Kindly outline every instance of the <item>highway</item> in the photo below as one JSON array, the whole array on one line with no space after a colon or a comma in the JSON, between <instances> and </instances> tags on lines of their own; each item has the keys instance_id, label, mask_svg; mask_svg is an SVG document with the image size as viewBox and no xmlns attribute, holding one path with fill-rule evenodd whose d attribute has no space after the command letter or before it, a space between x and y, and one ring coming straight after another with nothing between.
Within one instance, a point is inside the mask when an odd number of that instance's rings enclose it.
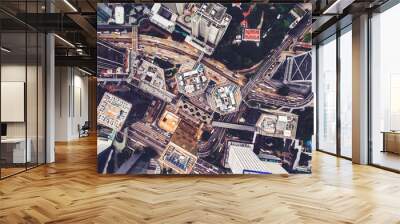
<instances>
[{"instance_id":1,"label":"highway","mask_svg":"<svg viewBox=\"0 0 400 224\"><path fill-rule=\"evenodd\" d=\"M204 65L232 82L242 87L241 89L242 99L245 100L249 96L250 100L263 102L267 101L284 106L293 106L284 99L280 100L275 99L267 95L260 97L252 93L256 86L260 83L266 82L265 77L270 77L270 73L274 71L268 71L273 65L277 64L282 52L287 49L304 33L304 29L307 25L307 22L304 17L303 20L298 23L296 27L291 30L278 48L273 53L270 58L264 61L260 66L256 74L244 85L243 80L234 77L232 71L226 71L226 69L222 69L217 65L210 63L205 56L201 61ZM185 55L196 61L198 60L199 56L196 51L188 51L179 47L179 44L164 43L155 38L149 36L141 35L135 41L135 46L139 41L139 45L158 48L178 54ZM147 145L153 147L160 155L166 146L166 143L157 138L151 134L144 132L142 128L132 128L129 132L129 136ZM214 128L209 141L200 147L198 153L199 157L207 157L214 150L219 148L213 146L221 146L221 143L224 139L226 132L225 128L218 127ZM238 112L223 116L219 121L223 123L237 123L237 122L246 110L246 104L242 103L239 108ZM108 39L117 42L119 41L124 42L125 37L121 38L116 38L111 36L99 37L102 39ZM132 40L132 36L127 35L126 39ZM311 101L312 97L304 100ZM301 105L303 104L295 104L295 106Z\"/></svg>"},{"instance_id":2,"label":"highway","mask_svg":"<svg viewBox=\"0 0 400 224\"><path fill-rule=\"evenodd\" d=\"M263 80L266 75L268 75L268 69L278 61L282 52L290 47L290 45L294 43L294 39L301 37L304 33L304 29L308 24L305 16L297 25L296 27L292 29L293 34L288 34L288 36L274 52L271 57L267 60L263 62L258 71L252 78L241 90L242 95L242 99L245 100L251 90L255 89L256 84ZM198 155L203 158L209 156L215 148L213 147L220 144L226 133L226 129L222 128L215 128L208 142L199 148ZM227 115L220 119L220 122L231 123L236 123L240 118L245 110L246 106L246 103L242 103L239 108L238 112ZM268 101L271 99L263 97L261 101Z\"/></svg>"},{"instance_id":3,"label":"highway","mask_svg":"<svg viewBox=\"0 0 400 224\"><path fill-rule=\"evenodd\" d=\"M224 173L220 168L203 160L199 158L198 158L191 172L193 174L219 174Z\"/></svg>"},{"instance_id":4,"label":"highway","mask_svg":"<svg viewBox=\"0 0 400 224\"><path fill-rule=\"evenodd\" d=\"M111 68L124 67L124 63L121 63L124 59L126 57L126 53L122 50L124 49L119 49L115 46L113 46L103 41L99 40L100 41L97 41L98 48L97 49L97 64L99 68Z\"/></svg>"},{"instance_id":5,"label":"highway","mask_svg":"<svg viewBox=\"0 0 400 224\"><path fill-rule=\"evenodd\" d=\"M158 41L154 41L144 40L140 39L140 45L142 45L152 47L156 47L164 50L173 52L178 54L185 55L189 57L194 61L198 61L200 55L196 54L192 54L173 45L167 45L162 43ZM231 75L227 74L227 71L221 69L217 66L209 62L206 58L207 57L203 57L201 61L201 63L210 69L219 74L230 81L240 86L243 86L243 80L233 77L233 72L229 72L230 74Z\"/></svg>"},{"instance_id":6,"label":"highway","mask_svg":"<svg viewBox=\"0 0 400 224\"><path fill-rule=\"evenodd\" d=\"M216 127L230 129L238 130L247 131L253 132L256 131L256 128L252 126L238 124L222 122L217 121L213 121L212 124L213 127Z\"/></svg>"},{"instance_id":7,"label":"highway","mask_svg":"<svg viewBox=\"0 0 400 224\"><path fill-rule=\"evenodd\" d=\"M155 149L160 156L166 147L169 141L169 139L163 135L151 129L143 123L138 122L133 124L132 125L129 130L128 133L129 138L134 139L142 143Z\"/></svg>"},{"instance_id":8,"label":"highway","mask_svg":"<svg viewBox=\"0 0 400 224\"><path fill-rule=\"evenodd\" d=\"M199 55L196 53L191 53L197 51L188 51L191 49L185 50L178 46L180 45L165 43L162 40L162 39L144 35L140 35L137 37L131 36L127 34L122 34L118 38L111 34L101 34L98 39L114 42L125 42L130 43L133 41L135 42L131 44L137 49L140 49L139 45L158 48L178 54L187 56L198 63ZM215 65L210 62L208 58L204 57L201 57L201 53L200 55L201 60L200 62L210 69L224 77L230 81L240 86L244 86L244 81L241 79L233 77L234 75L233 71L224 70Z\"/></svg>"},{"instance_id":9,"label":"highway","mask_svg":"<svg viewBox=\"0 0 400 224\"><path fill-rule=\"evenodd\" d=\"M132 28L132 40L131 38L132 42L132 51L133 51L137 52L138 50L138 44L139 40L138 29L137 25L133 25Z\"/></svg>"},{"instance_id":10,"label":"highway","mask_svg":"<svg viewBox=\"0 0 400 224\"><path fill-rule=\"evenodd\" d=\"M291 102L283 96L281 100L277 100L277 99L269 95L265 95L261 98L258 93L254 92L255 86L264 83L268 84L270 86L275 86L269 80L264 78L267 74L268 70L271 66L277 62L282 52L290 47L290 45L295 43L294 41L301 37L304 33L304 29L308 24L305 16L293 30L294 30L292 34L288 34L288 37L283 41L281 45L274 53L267 62L262 65L260 69L256 74L242 90L242 98L247 101L254 101L267 102L271 101L271 103L278 103L279 106L291 107L292 106L297 107L308 104L311 99L312 101L312 95L308 97L302 102L291 103ZM249 99L246 98L249 94ZM253 92L253 94L249 93Z\"/></svg>"},{"instance_id":11,"label":"highway","mask_svg":"<svg viewBox=\"0 0 400 224\"><path fill-rule=\"evenodd\" d=\"M301 108L307 105L312 102L313 98L313 94L312 93L302 100L295 100L297 101L292 100L288 100L287 98L276 96L271 95L267 96L263 95L261 97L259 93L251 92L249 95L250 100L249 98L246 102L250 104L251 102L255 102L260 105L274 105L282 107L295 108ZM264 99L268 98L268 100L267 101Z\"/></svg>"}]
</instances>

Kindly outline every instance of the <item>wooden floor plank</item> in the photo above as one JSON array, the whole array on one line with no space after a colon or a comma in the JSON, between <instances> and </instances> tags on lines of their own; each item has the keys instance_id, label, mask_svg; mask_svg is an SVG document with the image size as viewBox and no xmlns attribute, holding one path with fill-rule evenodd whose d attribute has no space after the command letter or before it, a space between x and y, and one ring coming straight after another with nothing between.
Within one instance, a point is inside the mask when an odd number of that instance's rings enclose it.
<instances>
[{"instance_id":1,"label":"wooden floor plank","mask_svg":"<svg viewBox=\"0 0 400 224\"><path fill-rule=\"evenodd\" d=\"M400 223L400 175L368 166L352 165L350 161L340 159L318 152L313 153L313 175L295 175L287 177L275 176L222 176L214 177L198 176L174 177L114 176L110 175L104 176L96 174L96 140L92 137L65 144L57 144L56 153L57 162L0 181L0 223L175 223L386 223Z\"/></svg>"}]
</instances>

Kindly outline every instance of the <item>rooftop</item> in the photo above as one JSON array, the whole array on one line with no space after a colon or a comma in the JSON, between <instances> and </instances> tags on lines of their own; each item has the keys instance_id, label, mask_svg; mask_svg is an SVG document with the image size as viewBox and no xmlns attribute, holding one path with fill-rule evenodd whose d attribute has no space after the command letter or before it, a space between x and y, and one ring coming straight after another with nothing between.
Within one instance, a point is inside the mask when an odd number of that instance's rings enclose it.
<instances>
[{"instance_id":1,"label":"rooftop","mask_svg":"<svg viewBox=\"0 0 400 224\"><path fill-rule=\"evenodd\" d=\"M185 95L186 95L190 97L195 95L200 94L205 90L208 84L209 80L204 73L204 68L202 64L201 64L192 70L183 72L181 72L176 74L177 84L178 82L178 91Z\"/></svg>"},{"instance_id":2,"label":"rooftop","mask_svg":"<svg viewBox=\"0 0 400 224\"><path fill-rule=\"evenodd\" d=\"M228 144L229 155L228 156L228 162L229 166L234 174L246 174L244 173L253 174L287 174L286 170L284 170L280 164L276 163L261 161L253 151L254 144L252 144L237 142L229 141Z\"/></svg>"},{"instance_id":3,"label":"rooftop","mask_svg":"<svg viewBox=\"0 0 400 224\"><path fill-rule=\"evenodd\" d=\"M164 89L165 89L165 87L164 70L157 66L143 59L141 64L137 70L137 74L140 76L140 80L144 81L153 86L157 88Z\"/></svg>"},{"instance_id":4,"label":"rooftop","mask_svg":"<svg viewBox=\"0 0 400 224\"><path fill-rule=\"evenodd\" d=\"M207 98L211 108L215 111L222 114L226 114L234 112L237 110L240 104L242 99L240 89L238 85L231 83L227 83L229 84L224 84L220 86L216 86L208 93Z\"/></svg>"},{"instance_id":5,"label":"rooftop","mask_svg":"<svg viewBox=\"0 0 400 224\"><path fill-rule=\"evenodd\" d=\"M159 127L168 132L173 133L177 128L179 124L180 120L180 118L175 114L169 111L165 110L161 117L160 118L158 124Z\"/></svg>"},{"instance_id":6,"label":"rooftop","mask_svg":"<svg viewBox=\"0 0 400 224\"><path fill-rule=\"evenodd\" d=\"M147 61L143 59L141 59L134 63L139 67L134 71L133 78L138 88L162 100L167 102L171 102L175 95L168 91L167 88L164 74L164 70L158 66Z\"/></svg>"},{"instance_id":7,"label":"rooftop","mask_svg":"<svg viewBox=\"0 0 400 224\"><path fill-rule=\"evenodd\" d=\"M298 117L297 115L288 113L281 112L281 113L274 112L274 114L262 114L259 119L256 125L258 129L259 134L272 137L285 138L294 139L296 136Z\"/></svg>"},{"instance_id":8,"label":"rooftop","mask_svg":"<svg viewBox=\"0 0 400 224\"><path fill-rule=\"evenodd\" d=\"M112 94L106 92L103 96L97 108L97 119L98 123L107 127L111 128L115 130L120 130L124 123L127 118L132 106L132 104Z\"/></svg>"},{"instance_id":9,"label":"rooftop","mask_svg":"<svg viewBox=\"0 0 400 224\"><path fill-rule=\"evenodd\" d=\"M223 19L227 18L230 22L230 17L232 17L228 14L226 14L226 9L228 9L221 4L219 3L200 3L196 6L199 8L197 12L204 16L205 16L215 22L219 22L217 23L223 22Z\"/></svg>"},{"instance_id":10,"label":"rooftop","mask_svg":"<svg viewBox=\"0 0 400 224\"><path fill-rule=\"evenodd\" d=\"M244 29L243 31L242 40L244 41L248 41L259 42L260 40L260 35L261 37L260 30L261 29Z\"/></svg>"},{"instance_id":11,"label":"rooftop","mask_svg":"<svg viewBox=\"0 0 400 224\"><path fill-rule=\"evenodd\" d=\"M176 172L182 174L189 174L191 171L196 162L197 158L197 157L186 151L186 150L171 142L170 142L161 156L159 160L161 164L172 169Z\"/></svg>"}]
</instances>

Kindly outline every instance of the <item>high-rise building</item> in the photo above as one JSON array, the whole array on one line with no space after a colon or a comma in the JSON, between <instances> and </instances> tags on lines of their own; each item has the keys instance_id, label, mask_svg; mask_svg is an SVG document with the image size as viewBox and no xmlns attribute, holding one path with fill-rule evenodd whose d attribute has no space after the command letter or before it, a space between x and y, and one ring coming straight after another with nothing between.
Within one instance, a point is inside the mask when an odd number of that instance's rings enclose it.
<instances>
[{"instance_id":1,"label":"high-rise building","mask_svg":"<svg viewBox=\"0 0 400 224\"><path fill-rule=\"evenodd\" d=\"M298 119L297 115L291 113L279 112L274 112L274 114L265 114L267 113L262 114L256 124L257 132L262 135L267 136L279 138L284 138L295 139L297 130Z\"/></svg>"},{"instance_id":2,"label":"high-rise building","mask_svg":"<svg viewBox=\"0 0 400 224\"><path fill-rule=\"evenodd\" d=\"M183 94L189 97L196 95L202 94L206 88L209 82L209 80L205 74L204 69L204 65L200 64L197 66L189 70L186 68L182 68L185 66L181 66L180 70L179 71L175 76L176 79L178 84L178 91Z\"/></svg>"},{"instance_id":3,"label":"high-rise building","mask_svg":"<svg viewBox=\"0 0 400 224\"><path fill-rule=\"evenodd\" d=\"M181 15L185 12L184 11L185 3L175 3L176 5L176 9L178 14Z\"/></svg>"},{"instance_id":4,"label":"high-rise building","mask_svg":"<svg viewBox=\"0 0 400 224\"><path fill-rule=\"evenodd\" d=\"M114 10L115 11L114 15L115 13L115 23L121 25L125 23L125 11L123 6L116 6Z\"/></svg>"},{"instance_id":5,"label":"high-rise building","mask_svg":"<svg viewBox=\"0 0 400 224\"><path fill-rule=\"evenodd\" d=\"M97 8L97 13L98 19L102 19L100 21L100 23L107 23L108 21L112 16L112 9L108 7L105 3L98 3Z\"/></svg>"},{"instance_id":6,"label":"high-rise building","mask_svg":"<svg viewBox=\"0 0 400 224\"><path fill-rule=\"evenodd\" d=\"M155 3L151 9L151 12L150 21L160 27L166 30L171 33L174 31L175 27L175 23L177 16L176 14L171 11L172 10L168 8L159 3Z\"/></svg>"},{"instance_id":7,"label":"high-rise building","mask_svg":"<svg viewBox=\"0 0 400 224\"><path fill-rule=\"evenodd\" d=\"M164 74L164 70L158 66L145 60L141 60L137 63L138 67L136 71L133 76L134 83L137 83L138 88L162 100L167 102L171 102L175 95L172 93L166 90L166 83Z\"/></svg>"},{"instance_id":8,"label":"high-rise building","mask_svg":"<svg viewBox=\"0 0 400 224\"><path fill-rule=\"evenodd\" d=\"M232 17L226 13L227 8L222 5L218 3L200 3L195 6L197 8L196 12L192 15L191 34L195 37L207 44L211 44L214 47L218 45L228 27Z\"/></svg>"},{"instance_id":9,"label":"high-rise building","mask_svg":"<svg viewBox=\"0 0 400 224\"><path fill-rule=\"evenodd\" d=\"M209 90L207 90L207 101L210 106L214 111L219 113L222 114L228 114L236 111L239 107L242 100L242 98L239 86L235 84L231 83L227 83L217 86L216 86Z\"/></svg>"},{"instance_id":10,"label":"high-rise building","mask_svg":"<svg viewBox=\"0 0 400 224\"><path fill-rule=\"evenodd\" d=\"M201 17L195 15L195 16L192 17L191 22L191 33L194 37L198 37L200 34L200 27Z\"/></svg>"},{"instance_id":11,"label":"high-rise building","mask_svg":"<svg viewBox=\"0 0 400 224\"><path fill-rule=\"evenodd\" d=\"M228 144L228 154L227 159L229 167L233 174L287 174L286 170L282 168L280 164L276 163L261 161L258 157L253 151L254 145L246 143L229 141Z\"/></svg>"}]
</instances>

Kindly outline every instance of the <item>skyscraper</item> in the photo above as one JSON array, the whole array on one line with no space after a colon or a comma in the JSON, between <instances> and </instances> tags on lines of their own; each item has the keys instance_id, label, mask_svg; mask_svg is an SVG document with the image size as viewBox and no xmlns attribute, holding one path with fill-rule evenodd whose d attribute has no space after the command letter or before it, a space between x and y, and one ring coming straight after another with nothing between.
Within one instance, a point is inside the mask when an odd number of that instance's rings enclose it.
<instances>
[{"instance_id":1,"label":"skyscraper","mask_svg":"<svg viewBox=\"0 0 400 224\"><path fill-rule=\"evenodd\" d=\"M232 18L231 15L226 13L227 8L218 3L196 3L197 11L192 15L191 32L192 35L207 44L211 44L214 48L219 43L226 30L227 29Z\"/></svg>"},{"instance_id":2,"label":"skyscraper","mask_svg":"<svg viewBox=\"0 0 400 224\"><path fill-rule=\"evenodd\" d=\"M185 12L184 11L185 3L175 3L176 5L176 9L178 14L181 15Z\"/></svg>"},{"instance_id":3,"label":"skyscraper","mask_svg":"<svg viewBox=\"0 0 400 224\"><path fill-rule=\"evenodd\" d=\"M228 164L233 174L287 174L286 170L283 169L282 166L276 163L261 161L258 157L253 151L254 145L246 143L229 141L228 144Z\"/></svg>"}]
</instances>

